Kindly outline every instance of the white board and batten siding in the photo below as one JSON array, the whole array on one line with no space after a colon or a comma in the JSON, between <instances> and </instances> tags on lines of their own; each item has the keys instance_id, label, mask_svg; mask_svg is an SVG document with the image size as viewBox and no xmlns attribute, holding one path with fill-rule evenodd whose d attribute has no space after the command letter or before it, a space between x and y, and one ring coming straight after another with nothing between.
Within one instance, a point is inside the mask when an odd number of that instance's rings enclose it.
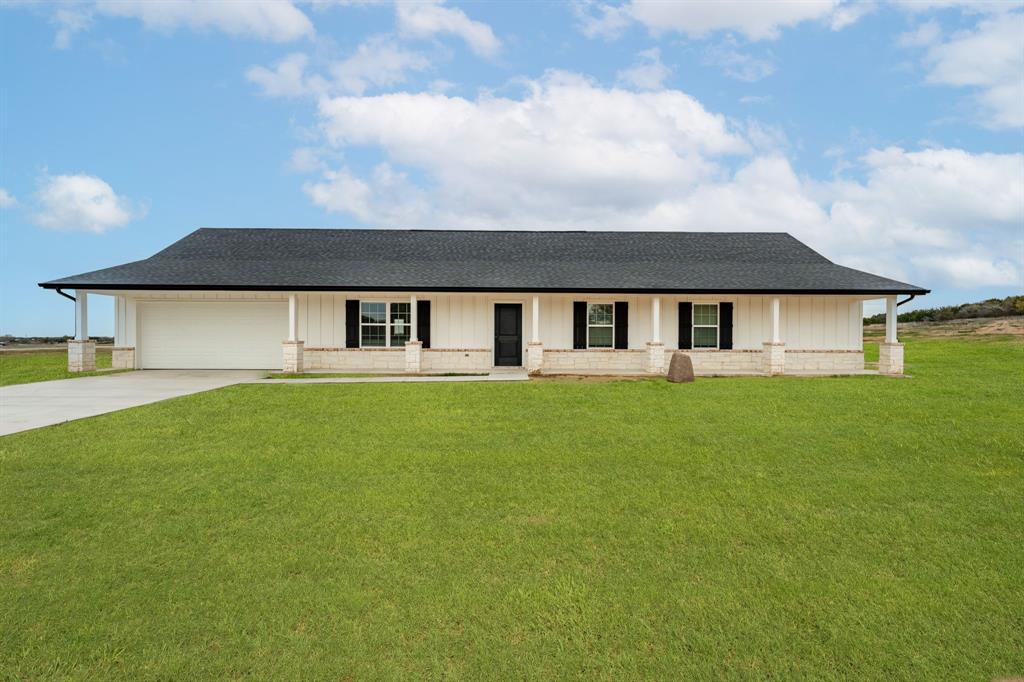
<instances>
[{"instance_id":1,"label":"white board and batten siding","mask_svg":"<svg viewBox=\"0 0 1024 682\"><path fill-rule=\"evenodd\" d=\"M276 368L281 365L281 342L287 338L287 292L117 292L115 311L116 346L136 347L139 366ZM780 337L790 350L862 350L863 296L781 296L780 301ZM523 307L523 344L529 343L532 335L531 294L459 293L422 292L417 298L431 301L431 346L435 349L489 349L493 346L494 303L521 303ZM642 350L651 337L651 296L642 295L613 296L560 294L540 294L540 338L546 349L572 349L573 301L607 302L626 301L629 305L629 348ZM691 296L662 295L661 300L661 339L667 348L678 348L678 302L709 303L728 301L734 302L734 349L758 350L770 336L770 296ZM409 293L337 292L333 293L297 293L298 336L308 348L342 348L345 344L345 300L409 301Z\"/></svg>"},{"instance_id":2,"label":"white board and batten siding","mask_svg":"<svg viewBox=\"0 0 1024 682\"><path fill-rule=\"evenodd\" d=\"M783 296L780 301L780 322L782 339L789 348L800 350L861 350L862 297L849 296ZM431 300L431 346L436 349L490 349L493 343L494 303L519 303L523 305L523 342L528 343L532 335L532 294L446 293L418 293L418 300ZM611 296L558 294L540 294L540 338L546 349L572 349L573 301L607 302L626 301L629 305L629 349L643 349L651 336L651 297L644 295ZM666 295L661 297L661 341L669 348L678 347L678 302L705 303L734 302L734 349L761 349L763 342L770 338L770 296L691 297ZM345 300L409 301L409 294L351 292L298 294L299 336L310 347L343 347L345 342Z\"/></svg>"}]
</instances>

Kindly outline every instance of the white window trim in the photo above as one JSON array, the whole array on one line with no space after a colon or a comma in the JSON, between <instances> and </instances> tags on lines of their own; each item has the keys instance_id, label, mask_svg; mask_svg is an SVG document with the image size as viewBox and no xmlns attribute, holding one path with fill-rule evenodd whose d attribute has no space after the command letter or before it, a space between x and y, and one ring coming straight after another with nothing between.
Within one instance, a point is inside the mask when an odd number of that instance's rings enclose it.
<instances>
[{"instance_id":1,"label":"white window trim","mask_svg":"<svg viewBox=\"0 0 1024 682\"><path fill-rule=\"evenodd\" d=\"M590 341L590 332L591 326L598 327L610 327L612 331L611 346L598 346L593 348L597 350L607 350L615 348L615 306L614 301L587 301L586 319L587 337L587 342L586 346L588 350L592 348ZM610 325L591 325L589 322L590 305L610 305L612 312L612 320Z\"/></svg>"},{"instance_id":2,"label":"white window trim","mask_svg":"<svg viewBox=\"0 0 1024 682\"><path fill-rule=\"evenodd\" d=\"M696 350L716 350L720 349L720 325L721 321L720 302L692 302L693 310L691 324L691 349ZM696 312L695 308L699 305L714 305L716 309L716 325L710 325L703 324L699 325L696 322ZM714 347L704 346L697 348L695 341L695 328L714 328L716 332L716 341Z\"/></svg>"},{"instance_id":3,"label":"white window trim","mask_svg":"<svg viewBox=\"0 0 1024 682\"><path fill-rule=\"evenodd\" d=\"M361 299L359 302L360 306L359 315L359 348L376 349L383 349L404 348L404 346L392 346L391 339L393 322L392 318L391 307L392 303L402 303L410 305L410 321L409 323L411 339L411 301L400 299L391 299L387 300L375 299ZM373 304L384 304L385 308L386 320L384 323L372 322L368 323L362 321L362 306L364 303ZM381 346L363 346L363 327L380 327L382 323L385 327L385 345Z\"/></svg>"}]
</instances>

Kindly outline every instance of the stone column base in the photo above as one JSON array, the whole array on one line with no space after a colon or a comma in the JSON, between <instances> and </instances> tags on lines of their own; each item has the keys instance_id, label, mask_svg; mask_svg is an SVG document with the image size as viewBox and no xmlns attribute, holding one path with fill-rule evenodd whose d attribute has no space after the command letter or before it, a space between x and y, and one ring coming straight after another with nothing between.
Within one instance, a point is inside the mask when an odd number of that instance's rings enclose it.
<instances>
[{"instance_id":1,"label":"stone column base","mask_svg":"<svg viewBox=\"0 0 1024 682\"><path fill-rule=\"evenodd\" d=\"M96 370L96 342L91 340L70 340L67 342L68 352L68 372L90 372Z\"/></svg>"},{"instance_id":2,"label":"stone column base","mask_svg":"<svg viewBox=\"0 0 1024 682\"><path fill-rule=\"evenodd\" d=\"M134 369L135 365L135 347L114 347L112 353L112 367L115 369Z\"/></svg>"},{"instance_id":3,"label":"stone column base","mask_svg":"<svg viewBox=\"0 0 1024 682\"><path fill-rule=\"evenodd\" d=\"M282 343L283 359L282 372L287 373L303 373L304 369L304 341L286 341Z\"/></svg>"},{"instance_id":4,"label":"stone column base","mask_svg":"<svg viewBox=\"0 0 1024 682\"><path fill-rule=\"evenodd\" d=\"M763 342L763 371L770 376L775 376L784 374L785 370L785 343Z\"/></svg>"},{"instance_id":5,"label":"stone column base","mask_svg":"<svg viewBox=\"0 0 1024 682\"><path fill-rule=\"evenodd\" d=\"M903 375L904 371L904 349L903 344L897 343L884 343L879 344L879 373L889 375Z\"/></svg>"},{"instance_id":6,"label":"stone column base","mask_svg":"<svg viewBox=\"0 0 1024 682\"><path fill-rule=\"evenodd\" d=\"M645 368L647 372L657 374L665 373L665 357L664 344L660 342L648 342L646 345L648 355Z\"/></svg>"},{"instance_id":7,"label":"stone column base","mask_svg":"<svg viewBox=\"0 0 1024 682\"><path fill-rule=\"evenodd\" d=\"M410 341L405 344L405 371L409 373L417 373L421 372L422 366L422 341Z\"/></svg>"},{"instance_id":8,"label":"stone column base","mask_svg":"<svg viewBox=\"0 0 1024 682\"><path fill-rule=\"evenodd\" d=\"M526 368L529 374L539 374L543 366L543 344L539 342L530 342L527 346L527 364Z\"/></svg>"}]
</instances>

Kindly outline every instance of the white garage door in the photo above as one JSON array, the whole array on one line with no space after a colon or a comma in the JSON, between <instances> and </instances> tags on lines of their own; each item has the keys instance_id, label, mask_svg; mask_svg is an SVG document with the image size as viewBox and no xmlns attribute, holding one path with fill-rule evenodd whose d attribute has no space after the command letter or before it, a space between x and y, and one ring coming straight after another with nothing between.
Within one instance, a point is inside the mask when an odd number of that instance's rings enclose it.
<instances>
[{"instance_id":1,"label":"white garage door","mask_svg":"<svg viewBox=\"0 0 1024 682\"><path fill-rule=\"evenodd\" d=\"M279 369L282 365L282 341L287 338L287 302L150 301L140 302L139 341L140 366L145 369Z\"/></svg>"}]
</instances>

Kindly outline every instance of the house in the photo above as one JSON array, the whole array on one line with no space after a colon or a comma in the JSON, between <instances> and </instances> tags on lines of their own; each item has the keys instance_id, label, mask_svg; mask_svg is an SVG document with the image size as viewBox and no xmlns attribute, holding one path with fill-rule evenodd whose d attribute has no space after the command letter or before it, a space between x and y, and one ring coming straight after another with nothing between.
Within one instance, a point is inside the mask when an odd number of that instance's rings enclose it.
<instances>
[{"instance_id":1,"label":"house","mask_svg":"<svg viewBox=\"0 0 1024 682\"><path fill-rule=\"evenodd\" d=\"M88 338L88 300L93 295L113 296L116 302L115 366L126 368L253 368L307 370L440 372L489 370L496 366L523 366L533 373L662 373L673 350L687 351L698 374L830 374L863 372L862 321L864 300L887 300L887 338L881 347L880 372L902 374L904 352L896 337L897 296L929 293L919 287L837 265L786 233L489 231L329 229L200 229L144 260L39 284L76 300L77 338L69 344L69 370L80 371L95 367L95 346Z\"/></svg>"}]
</instances>

